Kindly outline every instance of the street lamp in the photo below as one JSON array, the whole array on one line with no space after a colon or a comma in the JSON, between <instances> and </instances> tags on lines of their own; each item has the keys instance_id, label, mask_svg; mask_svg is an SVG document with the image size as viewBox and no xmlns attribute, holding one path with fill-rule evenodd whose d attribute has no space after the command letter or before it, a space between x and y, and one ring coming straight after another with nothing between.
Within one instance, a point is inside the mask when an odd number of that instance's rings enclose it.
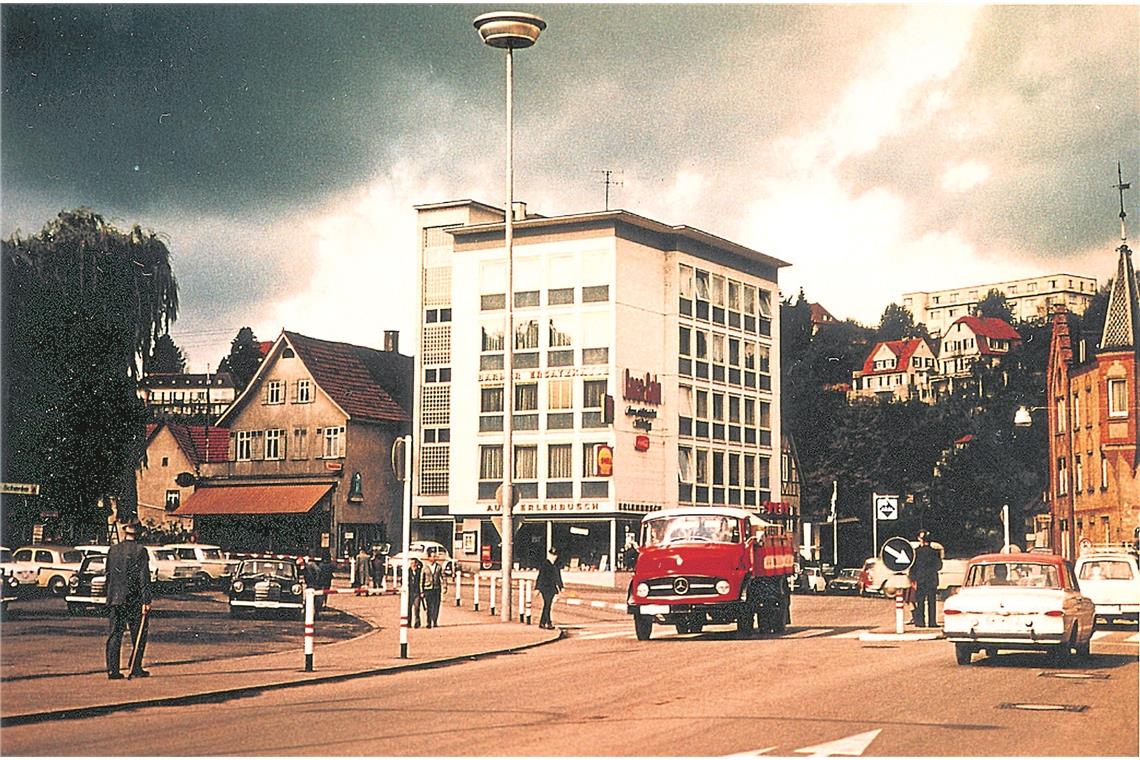
<instances>
[{"instance_id":1,"label":"street lamp","mask_svg":"<svg viewBox=\"0 0 1140 760\"><path fill-rule=\"evenodd\" d=\"M512 512L514 503L512 486L513 466L513 413L514 409L513 354L514 343L513 306L513 50L532 47L547 23L536 15L511 11L499 11L480 15L474 21L474 26L488 46L506 50L506 165L505 242L507 278L505 300L504 361L504 435L503 482L501 490L502 538L501 562L502 566L502 590L501 621L506 622L512 619L511 575L513 560L513 525Z\"/></svg>"},{"instance_id":2,"label":"street lamp","mask_svg":"<svg viewBox=\"0 0 1140 760\"><path fill-rule=\"evenodd\" d=\"M1071 561L1075 561L1076 552L1075 495L1072 488L1065 488L1068 492L1067 519L1067 543L1068 557ZM1045 411L1049 407L1041 406L1019 406L1014 415L1014 426L1026 428L1032 426L1032 418L1031 413L1037 411ZM1052 455L1048 454L1046 462L1046 488L1050 493L1053 489L1052 478ZM1069 427L1069 455L1073 456L1073 438L1072 427L1070 423ZM1049 449L1049 444L1047 440L1045 448Z\"/></svg>"}]
</instances>

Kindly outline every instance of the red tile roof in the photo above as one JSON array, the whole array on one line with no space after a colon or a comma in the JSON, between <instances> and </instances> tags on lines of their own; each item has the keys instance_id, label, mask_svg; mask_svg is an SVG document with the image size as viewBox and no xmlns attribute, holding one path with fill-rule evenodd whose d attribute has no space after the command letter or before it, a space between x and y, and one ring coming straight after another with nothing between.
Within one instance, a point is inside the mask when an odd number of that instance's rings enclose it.
<instances>
[{"instance_id":1,"label":"red tile roof","mask_svg":"<svg viewBox=\"0 0 1140 760\"><path fill-rule=\"evenodd\" d=\"M197 490L172 513L179 515L301 514L310 512L332 487L332 484L290 484L285 485L204 487Z\"/></svg>"},{"instance_id":2,"label":"red tile roof","mask_svg":"<svg viewBox=\"0 0 1140 760\"><path fill-rule=\"evenodd\" d=\"M987 355L1004 354L1004 351L996 351L990 347L990 340L1008 340L1012 342L1021 342L1020 335L1007 323L999 318L964 316L956 320L951 326L961 323L968 327L977 337L978 350L981 355Z\"/></svg>"},{"instance_id":3,"label":"red tile roof","mask_svg":"<svg viewBox=\"0 0 1140 760\"><path fill-rule=\"evenodd\" d=\"M228 461L229 429L210 426L191 426L170 422L165 422L158 424L147 424L147 437L148 443L164 425L170 432L181 450L191 462L196 464L222 462Z\"/></svg>"},{"instance_id":4,"label":"red tile roof","mask_svg":"<svg viewBox=\"0 0 1140 760\"><path fill-rule=\"evenodd\" d=\"M809 303L811 314L811 320L813 324L825 324L839 322L828 310L818 303Z\"/></svg>"},{"instance_id":5,"label":"red tile roof","mask_svg":"<svg viewBox=\"0 0 1140 760\"><path fill-rule=\"evenodd\" d=\"M393 370L405 364L409 378L412 372L411 357L349 344L321 340L286 331L284 335L294 348L319 387L352 418L388 422L410 422L410 409L401 408L382 384L385 380L391 384L391 376L401 374Z\"/></svg>"},{"instance_id":6,"label":"red tile roof","mask_svg":"<svg viewBox=\"0 0 1140 760\"><path fill-rule=\"evenodd\" d=\"M911 358L919 346L925 341L921 337L902 340L890 341L875 343L865 360L862 370L862 375L889 374L908 371ZM886 346L896 357L896 366L891 368L874 369L874 359L882 346Z\"/></svg>"}]
</instances>

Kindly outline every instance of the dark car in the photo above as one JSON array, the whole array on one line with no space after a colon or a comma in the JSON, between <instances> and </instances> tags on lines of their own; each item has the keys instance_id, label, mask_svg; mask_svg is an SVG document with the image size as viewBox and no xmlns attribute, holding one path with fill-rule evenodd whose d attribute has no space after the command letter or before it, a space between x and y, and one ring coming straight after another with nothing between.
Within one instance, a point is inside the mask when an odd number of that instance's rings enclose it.
<instances>
[{"instance_id":1,"label":"dark car","mask_svg":"<svg viewBox=\"0 0 1140 760\"><path fill-rule=\"evenodd\" d=\"M77 614L94 609L100 609L106 605L106 554L90 554L83 559L77 572L70 578L65 599L69 614Z\"/></svg>"},{"instance_id":2,"label":"dark car","mask_svg":"<svg viewBox=\"0 0 1140 760\"><path fill-rule=\"evenodd\" d=\"M302 619L304 612L304 586L296 564L289 560L265 559L245 559L239 564L229 585L229 607L231 615L236 617L246 611L263 610L282 610Z\"/></svg>"},{"instance_id":3,"label":"dark car","mask_svg":"<svg viewBox=\"0 0 1140 760\"><path fill-rule=\"evenodd\" d=\"M827 591L831 593L840 594L858 594L860 591L860 570L857 568L843 568L838 572L840 573L827 584Z\"/></svg>"}]
</instances>

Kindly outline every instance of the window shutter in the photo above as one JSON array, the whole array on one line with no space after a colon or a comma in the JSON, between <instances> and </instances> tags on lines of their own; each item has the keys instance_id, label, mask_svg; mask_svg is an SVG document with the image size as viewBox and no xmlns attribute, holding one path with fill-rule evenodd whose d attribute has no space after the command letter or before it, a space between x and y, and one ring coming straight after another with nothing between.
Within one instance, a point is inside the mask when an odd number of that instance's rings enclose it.
<instances>
[{"instance_id":1,"label":"window shutter","mask_svg":"<svg viewBox=\"0 0 1140 760\"><path fill-rule=\"evenodd\" d=\"M291 399L290 399L292 403L298 403L299 397L300 379L290 384L292 389L291 395Z\"/></svg>"},{"instance_id":2,"label":"window shutter","mask_svg":"<svg viewBox=\"0 0 1140 760\"><path fill-rule=\"evenodd\" d=\"M227 457L228 462L234 462L236 459L236 433L232 431L229 434Z\"/></svg>"}]
</instances>

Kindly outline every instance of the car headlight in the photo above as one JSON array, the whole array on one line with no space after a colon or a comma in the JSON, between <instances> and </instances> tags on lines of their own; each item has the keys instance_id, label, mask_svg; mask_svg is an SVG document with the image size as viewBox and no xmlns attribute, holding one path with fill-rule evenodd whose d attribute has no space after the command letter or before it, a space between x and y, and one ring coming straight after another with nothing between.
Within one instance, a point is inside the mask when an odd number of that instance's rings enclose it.
<instances>
[{"instance_id":1,"label":"car headlight","mask_svg":"<svg viewBox=\"0 0 1140 760\"><path fill-rule=\"evenodd\" d=\"M291 593L294 595L301 595L303 591L303 586L299 583L294 583L291 588Z\"/></svg>"},{"instance_id":2,"label":"car headlight","mask_svg":"<svg viewBox=\"0 0 1140 760\"><path fill-rule=\"evenodd\" d=\"M79 585L79 580L78 576L72 576L68 582L68 586L73 590L78 589Z\"/></svg>"},{"instance_id":3,"label":"car headlight","mask_svg":"<svg viewBox=\"0 0 1140 760\"><path fill-rule=\"evenodd\" d=\"M730 589L730 585L727 580L721 579L716 582L715 587L717 594L722 595L729 593Z\"/></svg>"},{"instance_id":4,"label":"car headlight","mask_svg":"<svg viewBox=\"0 0 1140 760\"><path fill-rule=\"evenodd\" d=\"M239 580L235 580L232 585L232 589L234 593L240 593L244 588L243 582Z\"/></svg>"},{"instance_id":5,"label":"car headlight","mask_svg":"<svg viewBox=\"0 0 1140 760\"><path fill-rule=\"evenodd\" d=\"M649 594L649 587L647 583L642 582L638 584L635 590L637 596L642 597L647 597Z\"/></svg>"}]
</instances>

